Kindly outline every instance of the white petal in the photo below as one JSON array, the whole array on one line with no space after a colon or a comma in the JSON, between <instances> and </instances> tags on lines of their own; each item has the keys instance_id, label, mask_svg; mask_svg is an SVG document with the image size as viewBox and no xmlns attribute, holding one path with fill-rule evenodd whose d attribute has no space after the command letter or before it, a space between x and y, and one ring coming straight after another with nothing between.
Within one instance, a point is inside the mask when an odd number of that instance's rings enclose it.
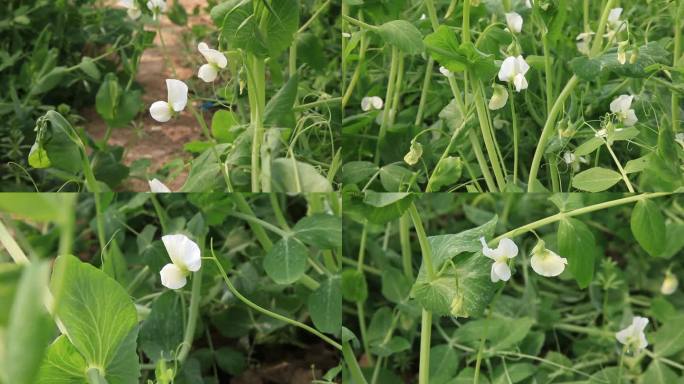
<instances>
[{"instance_id":1,"label":"white petal","mask_svg":"<svg viewBox=\"0 0 684 384\"><path fill-rule=\"evenodd\" d=\"M371 108L371 98L366 96L367 97L363 97L361 101L361 109L365 112L370 110Z\"/></svg>"},{"instance_id":2,"label":"white petal","mask_svg":"<svg viewBox=\"0 0 684 384\"><path fill-rule=\"evenodd\" d=\"M187 281L186 277L186 273L179 268L175 265L171 263L169 263L162 268L160 272L161 281L162 285L170 289L179 289L186 285Z\"/></svg>"},{"instance_id":3,"label":"white petal","mask_svg":"<svg viewBox=\"0 0 684 384\"><path fill-rule=\"evenodd\" d=\"M516 72L525 75L528 71L530 67L523 57L523 56L520 55L515 58L516 64Z\"/></svg>"},{"instance_id":4,"label":"white petal","mask_svg":"<svg viewBox=\"0 0 684 384\"><path fill-rule=\"evenodd\" d=\"M626 115L623 120L623 124L627 127L629 127L633 126L638 122L638 118L636 117L634 109L631 109L627 110Z\"/></svg>"},{"instance_id":5,"label":"white petal","mask_svg":"<svg viewBox=\"0 0 684 384\"><path fill-rule=\"evenodd\" d=\"M172 111L170 106L167 102L163 101L156 101L151 105L150 109L150 113L153 119L160 122L166 122L170 120L172 116Z\"/></svg>"},{"instance_id":6,"label":"white petal","mask_svg":"<svg viewBox=\"0 0 684 384\"><path fill-rule=\"evenodd\" d=\"M623 8L614 8L610 10L608 18L608 22L613 23L613 24L617 22L618 21L623 10Z\"/></svg>"},{"instance_id":7,"label":"white petal","mask_svg":"<svg viewBox=\"0 0 684 384\"><path fill-rule=\"evenodd\" d=\"M645 335L643 332L641 332L638 337L639 342L636 348L639 350L646 348L648 345Z\"/></svg>"},{"instance_id":8,"label":"white petal","mask_svg":"<svg viewBox=\"0 0 684 384\"><path fill-rule=\"evenodd\" d=\"M531 0L526 0L525 4L526 8L532 8L532 5Z\"/></svg>"},{"instance_id":9,"label":"white petal","mask_svg":"<svg viewBox=\"0 0 684 384\"><path fill-rule=\"evenodd\" d=\"M618 97L611 102L610 107L611 112L616 113L622 112L626 112L630 109L632 101L635 96L623 94Z\"/></svg>"},{"instance_id":10,"label":"white petal","mask_svg":"<svg viewBox=\"0 0 684 384\"><path fill-rule=\"evenodd\" d=\"M487 258L495 259L496 255L493 249L489 248L486 242L484 237L480 237L480 241L482 245L482 252L484 256L489 257Z\"/></svg>"},{"instance_id":11,"label":"white petal","mask_svg":"<svg viewBox=\"0 0 684 384\"><path fill-rule=\"evenodd\" d=\"M157 10L161 13L165 13L167 5L165 0L148 0L147 5L148 9L154 12Z\"/></svg>"},{"instance_id":12,"label":"white petal","mask_svg":"<svg viewBox=\"0 0 684 384\"><path fill-rule=\"evenodd\" d=\"M490 277L491 281L495 283L499 281L501 280L496 272L496 267L495 269L496 263L493 263L491 267Z\"/></svg>"},{"instance_id":13,"label":"white petal","mask_svg":"<svg viewBox=\"0 0 684 384\"><path fill-rule=\"evenodd\" d=\"M616 333L615 336L618 341L623 344L627 344L627 339L632 335L633 331L633 325L632 327L631 325L626 328Z\"/></svg>"},{"instance_id":14,"label":"white petal","mask_svg":"<svg viewBox=\"0 0 684 384\"><path fill-rule=\"evenodd\" d=\"M635 331L638 332L643 332L648 324L649 323L649 319L644 317L636 316L634 316L632 322L632 327L633 325Z\"/></svg>"},{"instance_id":15,"label":"white petal","mask_svg":"<svg viewBox=\"0 0 684 384\"><path fill-rule=\"evenodd\" d=\"M499 278L499 279L503 281L507 281L509 280L511 276L511 272L510 268L507 263L503 262L495 262L493 265L494 271Z\"/></svg>"},{"instance_id":16,"label":"white petal","mask_svg":"<svg viewBox=\"0 0 684 384\"><path fill-rule=\"evenodd\" d=\"M371 104L373 108L379 110L383 108L383 106L384 102L383 102L382 98L381 98L377 96L372 96L371 99Z\"/></svg>"},{"instance_id":17,"label":"white petal","mask_svg":"<svg viewBox=\"0 0 684 384\"><path fill-rule=\"evenodd\" d=\"M511 13L506 13L505 16L508 27L512 32L516 33L520 33L522 28L523 23L523 19L518 13L514 12L509 12Z\"/></svg>"},{"instance_id":18,"label":"white petal","mask_svg":"<svg viewBox=\"0 0 684 384\"><path fill-rule=\"evenodd\" d=\"M500 81L508 82L512 80L515 75L515 71L516 61L515 57L510 56L505 59L502 64L498 73L498 77Z\"/></svg>"},{"instance_id":19,"label":"white petal","mask_svg":"<svg viewBox=\"0 0 684 384\"><path fill-rule=\"evenodd\" d=\"M176 234L172 235L166 235L161 238L169 255L173 263L177 265L179 268L194 272L200 269L201 265L201 259L199 246L193 241L183 234Z\"/></svg>"},{"instance_id":20,"label":"white petal","mask_svg":"<svg viewBox=\"0 0 684 384\"><path fill-rule=\"evenodd\" d=\"M148 181L149 186L152 193L168 193L172 192L167 186L157 179L155 178L153 179Z\"/></svg>"},{"instance_id":21,"label":"white petal","mask_svg":"<svg viewBox=\"0 0 684 384\"><path fill-rule=\"evenodd\" d=\"M520 92L520 91L528 88L528 83L524 75L522 74L516 74L514 78L514 83L516 90L516 92Z\"/></svg>"},{"instance_id":22,"label":"white petal","mask_svg":"<svg viewBox=\"0 0 684 384\"><path fill-rule=\"evenodd\" d=\"M186 84L180 80L172 79L168 79L166 80L168 95L168 102L171 106L174 111L178 112L182 111L185 107L187 103L188 92L188 88Z\"/></svg>"},{"instance_id":23,"label":"white petal","mask_svg":"<svg viewBox=\"0 0 684 384\"><path fill-rule=\"evenodd\" d=\"M488 106L490 110L497 110L502 108L506 105L508 98L508 92L506 88L497 84L493 86L494 90L492 97L490 99Z\"/></svg>"},{"instance_id":24,"label":"white petal","mask_svg":"<svg viewBox=\"0 0 684 384\"><path fill-rule=\"evenodd\" d=\"M439 72L444 76L448 77L452 75L451 71L450 71L446 68L444 66L440 66L439 68Z\"/></svg>"},{"instance_id":25,"label":"white petal","mask_svg":"<svg viewBox=\"0 0 684 384\"><path fill-rule=\"evenodd\" d=\"M508 238L504 238L500 240L497 250L504 256L508 258L512 258L518 255L518 248L516 244L512 240Z\"/></svg>"},{"instance_id":26,"label":"white petal","mask_svg":"<svg viewBox=\"0 0 684 384\"><path fill-rule=\"evenodd\" d=\"M200 68L198 72L198 77L203 80L203 81L208 83L213 82L216 78L218 74L216 67L212 64L205 64L200 67Z\"/></svg>"},{"instance_id":27,"label":"white petal","mask_svg":"<svg viewBox=\"0 0 684 384\"><path fill-rule=\"evenodd\" d=\"M585 55L588 55L590 52L589 45L587 41L580 41L576 43L577 49L579 52Z\"/></svg>"},{"instance_id":28,"label":"white petal","mask_svg":"<svg viewBox=\"0 0 684 384\"><path fill-rule=\"evenodd\" d=\"M534 271L538 274L547 277L554 277L560 275L564 270L567 263L567 259L563 258L551 251L548 250L535 254L531 258L531 265Z\"/></svg>"},{"instance_id":29,"label":"white petal","mask_svg":"<svg viewBox=\"0 0 684 384\"><path fill-rule=\"evenodd\" d=\"M213 64L220 68L225 68L227 64L227 59L225 55L219 51L214 49L209 48L207 44L203 42L198 44L198 49L203 56L204 56L208 63Z\"/></svg>"}]
</instances>

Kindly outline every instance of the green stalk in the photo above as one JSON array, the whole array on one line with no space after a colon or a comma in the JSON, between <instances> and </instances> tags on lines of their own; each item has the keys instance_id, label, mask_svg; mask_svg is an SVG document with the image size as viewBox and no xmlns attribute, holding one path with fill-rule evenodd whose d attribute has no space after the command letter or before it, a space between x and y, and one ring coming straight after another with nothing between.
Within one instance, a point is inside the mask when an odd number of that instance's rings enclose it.
<instances>
[{"instance_id":1,"label":"green stalk","mask_svg":"<svg viewBox=\"0 0 684 384\"><path fill-rule=\"evenodd\" d=\"M646 193L627 197L606 202L600 203L577 209L566 212L561 212L519 227L501 235L492 240L491 243L496 243L503 238L512 238L546 225L559 221L563 219L601 210L642 200L667 196L672 193L660 192L655 193Z\"/></svg>"},{"instance_id":2,"label":"green stalk","mask_svg":"<svg viewBox=\"0 0 684 384\"><path fill-rule=\"evenodd\" d=\"M75 219L74 206L79 195L75 193L63 193L62 196L62 204L59 223L60 225L60 236L58 250L58 255L68 255L72 253Z\"/></svg>"},{"instance_id":3,"label":"green stalk","mask_svg":"<svg viewBox=\"0 0 684 384\"><path fill-rule=\"evenodd\" d=\"M246 54L245 63L247 69L248 91L250 106L250 116L252 131L251 168L251 184L252 192L260 192L264 186L266 191L270 189L270 180L262 180L260 159L261 153L261 146L264 134L263 116L265 105L265 65L264 60L251 54Z\"/></svg>"},{"instance_id":4,"label":"green stalk","mask_svg":"<svg viewBox=\"0 0 684 384\"><path fill-rule=\"evenodd\" d=\"M25 265L31 263L21 248L11 235L5 226L1 219L0 221L0 242L12 258L16 264Z\"/></svg>"},{"instance_id":5,"label":"green stalk","mask_svg":"<svg viewBox=\"0 0 684 384\"><path fill-rule=\"evenodd\" d=\"M216 257L213 252L213 245L211 250L212 254L212 259L215 263L229 291L237 298L252 309L265 315L302 329L318 337L335 348L335 349L342 350L342 345L341 345L315 329L307 325L261 307L243 296L233 285L226 273L223 267Z\"/></svg>"},{"instance_id":6,"label":"green stalk","mask_svg":"<svg viewBox=\"0 0 684 384\"><path fill-rule=\"evenodd\" d=\"M528 192L532 192L535 184L542 157L548 140L553 130L556 118L562 108L565 101L573 91L575 86L579 83L579 79L574 74L568 81L550 111L548 115L537 146L534 154L532 163L529 174L528 183ZM589 56L594 57L600 52L602 45L602 36L604 35L608 16L610 11L614 5L616 0L608 0L604 7L599 24L594 42Z\"/></svg>"},{"instance_id":7,"label":"green stalk","mask_svg":"<svg viewBox=\"0 0 684 384\"><path fill-rule=\"evenodd\" d=\"M612 149L611 145L606 142L606 146L619 171L624 182L626 184L627 188L630 193L634 193L634 189L625 171L617 157Z\"/></svg>"},{"instance_id":8,"label":"green stalk","mask_svg":"<svg viewBox=\"0 0 684 384\"><path fill-rule=\"evenodd\" d=\"M681 38L683 26L682 25L682 19L684 16L684 1L679 0L679 6L674 17L675 24L674 29L673 67L677 66L678 62L682 55L682 43ZM671 92L671 111L672 129L674 134L678 133L679 131L680 110L679 95L675 92Z\"/></svg>"},{"instance_id":9,"label":"green stalk","mask_svg":"<svg viewBox=\"0 0 684 384\"><path fill-rule=\"evenodd\" d=\"M548 44L548 34L544 33L542 37L545 69L545 86L547 114L548 115L550 114L552 106L552 101L554 98L553 91L552 78L552 74L551 55Z\"/></svg>"},{"instance_id":10,"label":"green stalk","mask_svg":"<svg viewBox=\"0 0 684 384\"><path fill-rule=\"evenodd\" d=\"M344 341L342 345L342 352L344 360L348 367L353 381L356 384L367 384L367 383L354 354L353 350L348 341Z\"/></svg>"},{"instance_id":11,"label":"green stalk","mask_svg":"<svg viewBox=\"0 0 684 384\"><path fill-rule=\"evenodd\" d=\"M414 125L419 128L422 124L423 115L426 102L427 96L431 82L432 73L434 68L434 59L430 56L426 65L425 71L418 108Z\"/></svg>"},{"instance_id":12,"label":"green stalk","mask_svg":"<svg viewBox=\"0 0 684 384\"><path fill-rule=\"evenodd\" d=\"M462 31L462 42L470 42L471 38L470 37L470 9L471 5L469 0L463 0L463 8Z\"/></svg>"},{"instance_id":13,"label":"green stalk","mask_svg":"<svg viewBox=\"0 0 684 384\"><path fill-rule=\"evenodd\" d=\"M107 381L101 372L99 368L95 367L91 367L87 369L86 374L87 379L89 384L105 384L109 383Z\"/></svg>"},{"instance_id":14,"label":"green stalk","mask_svg":"<svg viewBox=\"0 0 684 384\"><path fill-rule=\"evenodd\" d=\"M411 282L415 278L413 277L412 256L410 241L409 230L410 219L409 214L405 213L399 218L399 230L401 249L402 259L402 263L403 271L406 277L408 277Z\"/></svg>"},{"instance_id":15,"label":"green stalk","mask_svg":"<svg viewBox=\"0 0 684 384\"><path fill-rule=\"evenodd\" d=\"M518 179L519 152L519 132L518 121L515 106L515 96L509 82L508 87L508 91L510 95L510 106L512 118L513 133L514 153L513 183L516 184Z\"/></svg>"},{"instance_id":16,"label":"green stalk","mask_svg":"<svg viewBox=\"0 0 684 384\"><path fill-rule=\"evenodd\" d=\"M373 361L368 342L366 328L364 305L364 301L357 301L356 303L358 320L363 347L367 358L370 365L372 365ZM367 236L367 222L364 222L363 228L361 236L359 250L357 267L357 271L363 274L363 269Z\"/></svg>"},{"instance_id":17,"label":"green stalk","mask_svg":"<svg viewBox=\"0 0 684 384\"><path fill-rule=\"evenodd\" d=\"M195 331L199 314L200 294L202 282L202 274L203 270L201 267L198 271L193 273L193 277L190 302L189 312L182 345L177 357L177 361L182 365L188 356L193 343Z\"/></svg>"},{"instance_id":18,"label":"green stalk","mask_svg":"<svg viewBox=\"0 0 684 384\"><path fill-rule=\"evenodd\" d=\"M486 160L482 151L480 141L473 129L468 132L470 142L477 161L479 165L488 188L490 192L498 192L498 189L488 167Z\"/></svg>"},{"instance_id":19,"label":"green stalk","mask_svg":"<svg viewBox=\"0 0 684 384\"><path fill-rule=\"evenodd\" d=\"M384 141L386 134L387 128L390 118L390 113L392 102L392 97L394 93L395 81L399 65L400 53L397 48L393 46L391 56L391 63L389 76L387 86L384 108L383 109L382 120L376 146L376 151L374 161L376 165L380 163L380 147Z\"/></svg>"},{"instance_id":20,"label":"green stalk","mask_svg":"<svg viewBox=\"0 0 684 384\"><path fill-rule=\"evenodd\" d=\"M270 239L261 225L257 222L252 221L248 221L248 224L263 249L267 252L271 249L273 245ZM245 215L249 216L256 217L255 214L249 205L244 197L242 193L234 193L232 195L235 202L239 211Z\"/></svg>"},{"instance_id":21,"label":"green stalk","mask_svg":"<svg viewBox=\"0 0 684 384\"><path fill-rule=\"evenodd\" d=\"M471 84L480 128L485 145L486 150L496 179L499 190L503 190L505 185L505 180L497 153L495 144L495 140L492 134L491 126L490 126L481 84L479 81L475 80L470 82Z\"/></svg>"},{"instance_id":22,"label":"green stalk","mask_svg":"<svg viewBox=\"0 0 684 384\"><path fill-rule=\"evenodd\" d=\"M432 322L432 312L423 309L421 319L421 336L419 366L419 384L428 384L429 376L430 343ZM428 283L433 281L435 277L435 273L432 258L431 249L419 214L415 204L412 203L408 210L414 225L421 249L422 257L427 276Z\"/></svg>"},{"instance_id":23,"label":"green stalk","mask_svg":"<svg viewBox=\"0 0 684 384\"><path fill-rule=\"evenodd\" d=\"M346 87L342 99L342 108L343 110L346 106L360 77L365 57L368 44L365 33L360 36L358 59L357 65L353 73L349 83ZM354 19L343 14L343 19L342 19L345 24L350 20L354 20ZM343 40L344 44L342 51L344 55L346 43L344 36ZM346 61L343 60L342 63L346 69ZM364 23L367 27L373 27L369 25ZM362 17L362 14L358 15Z\"/></svg>"}]
</instances>

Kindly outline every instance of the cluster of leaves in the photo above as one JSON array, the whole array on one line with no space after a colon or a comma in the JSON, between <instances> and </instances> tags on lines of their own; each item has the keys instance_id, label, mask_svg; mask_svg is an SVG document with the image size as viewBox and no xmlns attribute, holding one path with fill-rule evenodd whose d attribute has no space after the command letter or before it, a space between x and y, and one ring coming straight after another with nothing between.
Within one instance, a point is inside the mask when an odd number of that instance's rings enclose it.
<instances>
[{"instance_id":1,"label":"cluster of leaves","mask_svg":"<svg viewBox=\"0 0 684 384\"><path fill-rule=\"evenodd\" d=\"M34 128L36 119L48 110L57 110L75 124L82 123L77 110L94 103L96 94L103 83L127 83L135 75L140 55L154 34L140 32L122 10L95 6L95 0L61 1L56 2L44 0L22 1L4 1L0 9L0 85L4 91L0 97L0 168L2 175L2 190L33 190L39 185L43 190L65 182L65 175L28 172L29 158L36 135ZM101 163L119 161L117 150L113 149L97 155ZM135 91L139 101L135 107L128 105L129 115L140 110L139 91ZM101 148L93 143L94 152ZM132 97L127 103L137 101Z\"/></svg>"},{"instance_id":2,"label":"cluster of leaves","mask_svg":"<svg viewBox=\"0 0 684 384\"><path fill-rule=\"evenodd\" d=\"M344 166L340 176L345 188L394 192L401 191L590 191L625 190L627 178L641 191L673 190L683 185L682 166L684 142L676 134L681 132L681 96L683 91L681 58L674 58L673 30L684 15L684 6L675 1L619 1L613 5L624 9L622 17L630 27L619 39L629 41L626 64L619 63L617 38L592 37L605 40L603 51L589 57L578 51L576 36L590 28L595 32L605 3L558 0L520 1L471 1L469 27L464 24L462 3L435 1L414 2L405 0L388 2L371 0L362 2L348 1L345 32L350 33L342 58L344 71L343 128ZM531 68L525 76L530 87L519 93L509 89L508 104L503 108L489 111L476 100L492 98L495 83L505 85L495 75L506 57L522 54ZM639 120L636 126L615 128L611 121L609 104L620 94L636 95L633 107ZM364 111L359 107L364 96L381 96L387 102L383 110ZM521 33L507 31L505 13L516 11L525 19ZM574 75L579 80L572 84L557 116L550 116L552 107ZM529 186L527 177L534 167L535 150L540 151L542 162L539 176ZM495 187L481 183L492 167L495 174L501 165L501 180ZM469 29L473 41L462 41L463 28ZM540 145L542 128L549 125L549 134ZM445 77L436 70L441 66L452 73ZM607 133L602 137L595 134L608 126ZM513 158L519 153L519 165ZM390 70L396 61L397 71Z\"/></svg>"},{"instance_id":3,"label":"cluster of leaves","mask_svg":"<svg viewBox=\"0 0 684 384\"><path fill-rule=\"evenodd\" d=\"M11 235L20 244L0 255L0 382L9 383L93 382L90 374L98 374L109 383L153 382L158 383L218 383L243 374L263 374L256 367L279 363L284 359L298 363L290 356L314 348L318 351L312 371L308 360L302 371L315 373L316 378L329 383L339 372L337 350L298 328L254 309L258 306L278 315L312 324L319 331L338 337L341 331L342 305L338 260L342 242L341 220L337 195L317 194L288 198L283 195L170 194L157 197L149 194L101 194L98 202L92 194L6 194L0 203L0 212L4 212L0 226L3 245ZM173 291L160 286L159 270L170 260L160 235L183 232L199 244L203 259L201 269L191 277L193 287ZM6 262L9 254L15 256L19 247L29 256L25 265ZM58 254L49 277L49 263ZM225 280L231 281L236 291L230 291ZM249 307L238 294L243 296L255 306Z\"/></svg>"},{"instance_id":4,"label":"cluster of leaves","mask_svg":"<svg viewBox=\"0 0 684 384\"><path fill-rule=\"evenodd\" d=\"M342 288L345 304L356 304L357 311L349 310L342 324L357 336L355 346L370 364L362 370L368 382L383 383L412 382L418 369L421 311L434 313L429 369L429 383L474 382L479 370L479 383L547 383L563 381L618 383L621 347L615 339L615 332L625 327L635 315L651 318L646 334L652 351L625 357L622 375L624 382L673 383L682 379L684 336L678 324L684 316L681 308L684 298L681 289L668 296L661 294L661 285L668 271L680 278L684 272L682 261L684 226L681 195L636 201L574 216L573 211L614 201L625 196L616 194L415 194L368 193L345 198L344 251L352 266L359 259L364 266L343 272ZM554 218L545 225L534 227L536 234L523 230L510 236L520 248L510 281L493 283L489 275L493 260L483 256L479 238L501 234L545 218ZM555 279L534 274L528 263L538 237L569 262L565 271ZM416 204L427 235L436 277L427 279L418 239L410 235L410 205Z\"/></svg>"}]
</instances>

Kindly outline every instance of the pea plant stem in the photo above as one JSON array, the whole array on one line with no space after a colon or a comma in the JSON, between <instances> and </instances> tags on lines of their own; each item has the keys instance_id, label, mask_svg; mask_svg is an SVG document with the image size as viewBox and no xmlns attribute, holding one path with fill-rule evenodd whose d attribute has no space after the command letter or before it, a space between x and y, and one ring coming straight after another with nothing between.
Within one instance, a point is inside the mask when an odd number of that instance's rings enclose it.
<instances>
[{"instance_id":1,"label":"pea plant stem","mask_svg":"<svg viewBox=\"0 0 684 384\"><path fill-rule=\"evenodd\" d=\"M612 149L612 147L607 141L606 143L606 147L611 156L615 163L627 188L630 193L634 193L634 189L625 171L617 157Z\"/></svg>"},{"instance_id":2,"label":"pea plant stem","mask_svg":"<svg viewBox=\"0 0 684 384\"><path fill-rule=\"evenodd\" d=\"M359 326L363 347L367 358L370 365L372 365L373 361L368 342L366 329L364 301L357 301L356 303ZM357 267L357 271L363 274L363 269L365 254L365 250L367 238L367 222L364 222L360 241Z\"/></svg>"},{"instance_id":3,"label":"pea plant stem","mask_svg":"<svg viewBox=\"0 0 684 384\"><path fill-rule=\"evenodd\" d=\"M247 78L250 109L250 115L252 134L251 163L251 182L252 192L270 192L270 180L261 178L261 147L264 135L263 116L265 105L265 63L263 59L247 53L245 63L247 71Z\"/></svg>"},{"instance_id":4,"label":"pea plant stem","mask_svg":"<svg viewBox=\"0 0 684 384\"><path fill-rule=\"evenodd\" d=\"M428 384L429 376L429 366L432 319L432 312L424 309L423 308L421 318L421 335L419 365L419 384ZM414 225L421 249L422 257L426 272L428 282L434 281L435 276L435 272L432 260L431 248L419 214L415 204L412 203L408 210Z\"/></svg>"},{"instance_id":5,"label":"pea plant stem","mask_svg":"<svg viewBox=\"0 0 684 384\"><path fill-rule=\"evenodd\" d=\"M254 233L257 240L265 251L268 252L272 248L273 244L272 242L266 233L260 222L248 221L250 228ZM255 214L247 202L244 196L240 193L236 193L232 195L238 209L244 215L252 217L256 217Z\"/></svg>"},{"instance_id":6,"label":"pea plant stem","mask_svg":"<svg viewBox=\"0 0 684 384\"><path fill-rule=\"evenodd\" d=\"M522 226L507 232L493 239L491 243L496 243L503 238L511 238L536 229L543 226L554 223L563 219L609 208L621 205L632 203L641 200L656 198L670 195L672 193L660 192L655 193L646 193L600 203L577 209L566 212L561 212Z\"/></svg>"},{"instance_id":7,"label":"pea plant stem","mask_svg":"<svg viewBox=\"0 0 684 384\"><path fill-rule=\"evenodd\" d=\"M193 279L192 283L190 303L188 319L184 333L183 343L177 357L177 361L181 364L183 364L187 357L190 351L194 337L195 331L197 324L199 313L200 296L202 281L202 275L203 269L200 268L197 272L194 272L192 277Z\"/></svg>"},{"instance_id":8,"label":"pea plant stem","mask_svg":"<svg viewBox=\"0 0 684 384\"><path fill-rule=\"evenodd\" d=\"M4 247L16 264L25 265L31 263L27 257L21 248L11 235L2 221L0 219L0 242Z\"/></svg>"},{"instance_id":9,"label":"pea plant stem","mask_svg":"<svg viewBox=\"0 0 684 384\"><path fill-rule=\"evenodd\" d=\"M107 384L107 381L101 372L100 368L94 367L90 367L86 372L86 376L89 384Z\"/></svg>"},{"instance_id":10,"label":"pea plant stem","mask_svg":"<svg viewBox=\"0 0 684 384\"><path fill-rule=\"evenodd\" d=\"M515 95L509 82L508 89L510 101L511 117L512 121L513 135L514 162L513 171L513 183L516 183L518 178L519 152L519 131L518 122L515 105Z\"/></svg>"},{"instance_id":11,"label":"pea plant stem","mask_svg":"<svg viewBox=\"0 0 684 384\"><path fill-rule=\"evenodd\" d=\"M374 160L376 165L380 163L380 148L385 139L388 124L390 123L390 117L391 107L393 104L394 88L395 88L398 69L401 56L399 51L396 47L392 47L390 71L388 80L384 106L382 115L382 119L376 147L375 157Z\"/></svg>"},{"instance_id":12,"label":"pea plant stem","mask_svg":"<svg viewBox=\"0 0 684 384\"><path fill-rule=\"evenodd\" d=\"M399 220L399 231L401 248L402 260L402 266L404 274L409 280L409 281L413 281L413 276L412 255L410 241L409 228L410 222L410 218L408 214L404 213Z\"/></svg>"},{"instance_id":13,"label":"pea plant stem","mask_svg":"<svg viewBox=\"0 0 684 384\"><path fill-rule=\"evenodd\" d=\"M348 342L344 341L342 345L342 351L343 357L349 369L352 378L354 383L363 384L368 384L363 374L357 361L352 348Z\"/></svg>"},{"instance_id":14,"label":"pea plant stem","mask_svg":"<svg viewBox=\"0 0 684 384\"><path fill-rule=\"evenodd\" d=\"M674 28L673 53L673 67L676 67L682 55L682 43L681 38L683 26L682 25L682 18L684 18L684 1L680 0L678 2L678 7L674 16L674 20L675 24ZM680 123L680 110L679 95L675 92L671 92L671 111L672 129L674 134L679 133Z\"/></svg>"},{"instance_id":15,"label":"pea plant stem","mask_svg":"<svg viewBox=\"0 0 684 384\"><path fill-rule=\"evenodd\" d=\"M538 144L535 150L528 178L528 192L533 192L537 181L537 176L546 145L552 133L555 126L555 120L562 108L565 101L570 95L579 82L577 76L573 75L568 81L551 108L549 112L540 136ZM592 47L590 55L592 57L596 56L600 51L602 46L602 36L604 35L607 21L610 10L614 5L616 0L608 0L605 4L599 23L598 29ZM552 74L546 73L547 78Z\"/></svg>"},{"instance_id":16,"label":"pea plant stem","mask_svg":"<svg viewBox=\"0 0 684 384\"><path fill-rule=\"evenodd\" d=\"M228 277L223 267L216 257L213 250L213 244L211 247L212 259L216 265L229 291L238 299L251 308L265 315L302 329L318 337L338 350L342 350L342 345L333 340L315 329L307 325L261 307L248 299L237 291ZM210 243L213 243L213 238Z\"/></svg>"},{"instance_id":17,"label":"pea plant stem","mask_svg":"<svg viewBox=\"0 0 684 384\"><path fill-rule=\"evenodd\" d=\"M480 128L489 160L492 167L499 190L503 190L505 183L505 179L498 156L494 138L486 108L481 82L473 79L471 82L472 89L474 97L475 106L479 122Z\"/></svg>"}]
</instances>

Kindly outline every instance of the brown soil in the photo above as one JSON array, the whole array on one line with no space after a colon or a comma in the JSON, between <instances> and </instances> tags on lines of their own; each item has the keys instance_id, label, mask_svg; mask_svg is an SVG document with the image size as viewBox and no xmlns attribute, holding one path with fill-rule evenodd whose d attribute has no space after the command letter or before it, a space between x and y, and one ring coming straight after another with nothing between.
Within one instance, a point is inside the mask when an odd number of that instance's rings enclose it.
<instances>
[{"instance_id":1,"label":"brown soil","mask_svg":"<svg viewBox=\"0 0 684 384\"><path fill-rule=\"evenodd\" d=\"M123 164L130 165L137 159L148 159L152 162L147 172L153 173L170 161L177 158L189 159L190 155L182 149L184 144L201 138L201 128L187 109L176 118L166 123L158 123L149 116L149 107L154 101L167 99L165 79L173 77L173 71L166 65L158 35L155 40L156 46L148 49L143 54L136 79L143 89L144 110L138 117L137 122L142 126L138 130L130 126L113 130L109 141L110 145L124 146L125 150ZM184 50L181 35L188 27L177 26L164 17L161 27L169 58L175 68L178 80L186 81L196 76L196 68L188 66L188 61L183 58ZM86 120L86 130L96 139L103 138L107 126L94 109L94 107L81 112ZM179 0L189 14L189 26L211 22L205 12L200 12L200 16L192 16L192 11L196 6L205 7L207 1L197 0ZM127 191L150 191L146 180L128 178L119 189ZM178 190L186 179L188 170L184 169L174 180L162 180L173 190Z\"/></svg>"}]
</instances>

